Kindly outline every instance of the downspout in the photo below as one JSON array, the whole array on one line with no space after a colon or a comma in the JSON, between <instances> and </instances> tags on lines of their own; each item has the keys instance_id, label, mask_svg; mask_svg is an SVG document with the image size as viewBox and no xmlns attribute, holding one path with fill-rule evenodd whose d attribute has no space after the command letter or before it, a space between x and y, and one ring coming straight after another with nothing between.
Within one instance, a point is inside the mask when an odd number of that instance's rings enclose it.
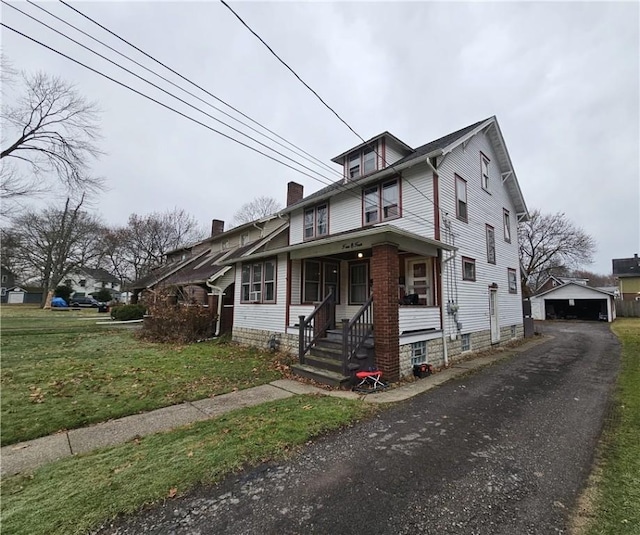
<instances>
[{"instance_id":1,"label":"downspout","mask_svg":"<svg viewBox=\"0 0 640 535\"><path fill-rule=\"evenodd\" d=\"M443 309L445 296L444 291L444 264L443 253L442 250L439 256L440 262L440 274L441 272L440 281L440 313L441 327L443 350L443 355L445 367L449 366L448 365L448 354L447 339L445 330L444 313Z\"/></svg>"}]
</instances>

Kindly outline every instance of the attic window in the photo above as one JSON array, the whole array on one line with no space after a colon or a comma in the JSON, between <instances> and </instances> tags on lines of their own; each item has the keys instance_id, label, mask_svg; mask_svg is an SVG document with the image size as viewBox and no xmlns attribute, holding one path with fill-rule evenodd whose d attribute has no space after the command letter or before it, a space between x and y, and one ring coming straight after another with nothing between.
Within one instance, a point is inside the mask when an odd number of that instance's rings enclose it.
<instances>
[{"instance_id":1,"label":"attic window","mask_svg":"<svg viewBox=\"0 0 640 535\"><path fill-rule=\"evenodd\" d=\"M346 173L348 178L355 179L369 174L377 170L376 144L374 143L348 156Z\"/></svg>"},{"instance_id":2,"label":"attic window","mask_svg":"<svg viewBox=\"0 0 640 535\"><path fill-rule=\"evenodd\" d=\"M484 190L489 191L489 162L490 162L489 158L485 156L482 152L480 152L481 168L481 185Z\"/></svg>"}]
</instances>

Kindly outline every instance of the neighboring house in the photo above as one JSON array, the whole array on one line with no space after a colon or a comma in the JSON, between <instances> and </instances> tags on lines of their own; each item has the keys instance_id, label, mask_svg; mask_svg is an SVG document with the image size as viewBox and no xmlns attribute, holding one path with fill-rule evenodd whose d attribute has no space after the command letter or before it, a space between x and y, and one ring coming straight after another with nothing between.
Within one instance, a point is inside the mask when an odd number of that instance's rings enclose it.
<instances>
[{"instance_id":1,"label":"neighboring house","mask_svg":"<svg viewBox=\"0 0 640 535\"><path fill-rule=\"evenodd\" d=\"M640 260L637 253L632 258L612 259L613 271L613 275L618 278L619 290L623 300L630 301L640 301Z\"/></svg>"},{"instance_id":2,"label":"neighboring house","mask_svg":"<svg viewBox=\"0 0 640 535\"><path fill-rule=\"evenodd\" d=\"M540 294L556 287L558 287L570 282L582 285L587 286L589 279L584 278L580 278L559 276L550 275L536 290L534 295Z\"/></svg>"},{"instance_id":3,"label":"neighboring house","mask_svg":"<svg viewBox=\"0 0 640 535\"><path fill-rule=\"evenodd\" d=\"M120 296L121 284L119 279L104 269L100 268L79 268L68 274L63 283L72 288L74 297L79 297L90 296L103 289L107 289L115 300Z\"/></svg>"},{"instance_id":4,"label":"neighboring house","mask_svg":"<svg viewBox=\"0 0 640 535\"><path fill-rule=\"evenodd\" d=\"M178 302L204 304L213 308L218 319L215 334L224 334L231 331L234 319L235 271L232 260L248 254L272 242L283 245L287 243L288 220L272 216L264 218L224 231L224 222L217 219L212 220L212 235L208 238L190 246L171 251L167 255L167 263L143 278L127 286L134 294L136 302L151 291L166 290L176 297Z\"/></svg>"},{"instance_id":5,"label":"neighboring house","mask_svg":"<svg viewBox=\"0 0 640 535\"><path fill-rule=\"evenodd\" d=\"M528 219L528 212L496 117L492 117L414 149L386 131L332 159L343 168L344 179L303 198L302 186L289 182L287 206L278 216L289 218L288 242L276 240L228 260L235 264L235 308L233 340L265 347L276 339L280 347L298 355L300 363L294 366L297 373L331 383L345 382L354 371L376 366L391 382L412 373L414 365L427 362L440 367L467 352L484 349L524 336L516 222ZM333 370L333 376L320 368Z\"/></svg>"},{"instance_id":6,"label":"neighboring house","mask_svg":"<svg viewBox=\"0 0 640 535\"><path fill-rule=\"evenodd\" d=\"M39 304L42 302L43 294L43 290L41 287L23 286L16 286L14 287L8 287L6 293L6 300L1 301L8 304Z\"/></svg>"},{"instance_id":7,"label":"neighboring house","mask_svg":"<svg viewBox=\"0 0 640 535\"><path fill-rule=\"evenodd\" d=\"M570 281L561 285L553 287L545 292L539 293L530 298L533 318L537 320L571 319L590 320L605 320L611 322L616 318L616 312L613 292L591 287L576 281Z\"/></svg>"},{"instance_id":8,"label":"neighboring house","mask_svg":"<svg viewBox=\"0 0 640 535\"><path fill-rule=\"evenodd\" d=\"M1 279L0 303L7 303L8 299L8 291L16 286L16 277L14 273L4 266L0 266Z\"/></svg>"}]
</instances>

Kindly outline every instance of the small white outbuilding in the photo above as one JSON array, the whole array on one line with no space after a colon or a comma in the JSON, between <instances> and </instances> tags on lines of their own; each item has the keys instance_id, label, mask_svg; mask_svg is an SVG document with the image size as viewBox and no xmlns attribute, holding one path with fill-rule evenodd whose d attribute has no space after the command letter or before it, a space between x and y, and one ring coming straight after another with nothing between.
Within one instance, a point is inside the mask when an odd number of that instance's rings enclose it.
<instances>
[{"instance_id":1,"label":"small white outbuilding","mask_svg":"<svg viewBox=\"0 0 640 535\"><path fill-rule=\"evenodd\" d=\"M530 298L532 317L537 320L570 319L611 321L615 320L615 311L614 294L573 282L568 282Z\"/></svg>"}]
</instances>

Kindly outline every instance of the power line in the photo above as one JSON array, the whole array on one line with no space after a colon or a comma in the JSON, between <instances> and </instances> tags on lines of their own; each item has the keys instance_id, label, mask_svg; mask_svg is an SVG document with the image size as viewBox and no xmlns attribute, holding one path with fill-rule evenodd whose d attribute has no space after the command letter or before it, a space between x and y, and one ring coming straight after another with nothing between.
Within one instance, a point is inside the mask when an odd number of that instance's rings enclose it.
<instances>
[{"instance_id":1,"label":"power line","mask_svg":"<svg viewBox=\"0 0 640 535\"><path fill-rule=\"evenodd\" d=\"M261 36L256 33L225 0L219 0L241 23L244 27L258 39L270 52L281 63L328 109L353 133L360 139L362 143L367 143L363 137L357 132L330 106L326 103L324 99L299 76L264 40ZM416 186L409 182L409 185L413 187L417 192L427 200L432 203L434 207L441 211L440 207L436 205L432 199L419 190ZM397 172L393 164L389 164L384 157L380 155L374 146L371 147L375 154L384 162L385 166L390 167Z\"/></svg>"},{"instance_id":2,"label":"power line","mask_svg":"<svg viewBox=\"0 0 640 535\"><path fill-rule=\"evenodd\" d=\"M315 170L299 162L236 128L206 112L194 105L141 76L85 45L45 23L33 16L8 3L4 0L0 0L2 4L6 5L63 37L103 59L170 96L190 107L239 134L244 136L261 146L296 164L309 171L315 173L331 182L330 178Z\"/></svg>"},{"instance_id":3,"label":"power line","mask_svg":"<svg viewBox=\"0 0 640 535\"><path fill-rule=\"evenodd\" d=\"M326 186L331 186L335 185L337 189L353 196L361 201L361 196L357 194L351 189L336 182L327 184L320 179L288 164L276 158L234 138L154 98L110 76L105 74L58 50L32 37L25 34L1 21L0 26L4 27L25 38L71 61L143 97L185 118L249 149L289 168L301 174L321 183ZM415 217L414 221L425 223L434 227L433 223L423 217L408 210L404 209L405 218L410 219L407 215L411 215Z\"/></svg>"},{"instance_id":4,"label":"power line","mask_svg":"<svg viewBox=\"0 0 640 535\"><path fill-rule=\"evenodd\" d=\"M142 97L159 105L207 129L241 145L289 168L299 173L315 180L320 180L315 177L288 164L276 158L234 138L172 107L148 95L85 64L80 61L41 42L36 39L21 32L1 21L0 26L4 27L25 38L67 59L137 94Z\"/></svg>"},{"instance_id":5,"label":"power line","mask_svg":"<svg viewBox=\"0 0 640 535\"><path fill-rule=\"evenodd\" d=\"M254 127L193 93L127 55L104 42L44 8L31 0L26 0L28 3L46 13L50 16L89 38L148 72L203 103L265 138L315 165L320 165L327 170L333 173L339 173L336 169L332 168L321 160L307 153L289 141L285 140L288 144L297 149L297 151L280 142ZM267 128L254 121L264 129Z\"/></svg>"},{"instance_id":6,"label":"power line","mask_svg":"<svg viewBox=\"0 0 640 535\"><path fill-rule=\"evenodd\" d=\"M328 109L348 128L357 136L360 137L358 133L330 106L322 99L318 93L314 90L272 49L228 4L224 0L220 0L223 5L254 35L294 76L310 91L321 101L324 106ZM363 141L364 143L364 139L360 138Z\"/></svg>"},{"instance_id":7,"label":"power line","mask_svg":"<svg viewBox=\"0 0 640 535\"><path fill-rule=\"evenodd\" d=\"M130 42L63 0L58 0L64 5L101 28L115 37L125 43L179 77L235 111L244 117L253 122L272 134L295 147L315 160L320 161L316 158L296 145L283 138L276 133L216 96L201 86L192 81ZM284 66L289 70L327 107L365 144L365 140L341 117L309 86L299 77L291 67L284 62L256 32L252 30L244 20L223 0L221 1L253 35L257 37ZM412 188L442 213L444 213L442 209L430 198L421 191L411 182L406 181ZM384 162L385 166L390 167L397 172L393 164L389 164L384 157L380 155L376 149L372 147L376 155ZM320 162L326 167L326 163ZM336 172L333 168L331 172Z\"/></svg>"},{"instance_id":8,"label":"power line","mask_svg":"<svg viewBox=\"0 0 640 535\"><path fill-rule=\"evenodd\" d=\"M327 167L325 163L313 156L303 149L286 139L230 104L209 91L197 83L186 77L156 58L95 20L78 9L72 6L63 0L58 0L64 5L118 39L136 50L145 56L161 66L222 104L223 104L243 117L262 128L271 134L294 147L321 164Z\"/></svg>"}]
</instances>

